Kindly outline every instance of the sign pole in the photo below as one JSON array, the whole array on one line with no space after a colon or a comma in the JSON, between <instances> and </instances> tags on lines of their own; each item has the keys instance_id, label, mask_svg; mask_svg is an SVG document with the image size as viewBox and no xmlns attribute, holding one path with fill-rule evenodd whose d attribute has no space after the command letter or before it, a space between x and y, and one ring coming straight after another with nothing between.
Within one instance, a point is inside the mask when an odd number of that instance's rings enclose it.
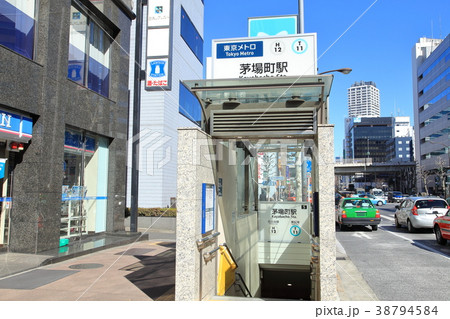
<instances>
[{"instance_id":1,"label":"sign pole","mask_svg":"<svg viewBox=\"0 0 450 319\"><path fill-rule=\"evenodd\" d=\"M298 30L297 30L299 34L303 34L304 32L304 11L303 0L299 0L298 3Z\"/></svg>"},{"instance_id":2,"label":"sign pole","mask_svg":"<svg viewBox=\"0 0 450 319\"><path fill-rule=\"evenodd\" d=\"M141 83L141 74L142 52L142 24L143 16L142 18L143 0L137 0L136 5L136 22L135 45L135 57L134 80L133 105L132 151L131 185L131 196L130 219L130 232L137 232L138 208L138 198L139 176L139 142L140 120Z\"/></svg>"}]
</instances>

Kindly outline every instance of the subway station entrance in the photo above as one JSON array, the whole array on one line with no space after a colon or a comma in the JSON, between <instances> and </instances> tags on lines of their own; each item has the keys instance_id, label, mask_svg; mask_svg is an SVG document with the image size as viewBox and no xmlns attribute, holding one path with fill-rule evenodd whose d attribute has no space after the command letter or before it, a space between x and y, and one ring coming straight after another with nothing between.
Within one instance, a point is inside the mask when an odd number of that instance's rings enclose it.
<instances>
[{"instance_id":1,"label":"subway station entrance","mask_svg":"<svg viewBox=\"0 0 450 319\"><path fill-rule=\"evenodd\" d=\"M177 223L176 300L209 300L219 296L293 300L334 300L336 284L334 226L333 127L328 124L328 101L333 75L314 76L296 78L284 77L223 80L224 79L191 81L183 82L199 100L203 107L202 129L179 129Z\"/></svg>"}]
</instances>

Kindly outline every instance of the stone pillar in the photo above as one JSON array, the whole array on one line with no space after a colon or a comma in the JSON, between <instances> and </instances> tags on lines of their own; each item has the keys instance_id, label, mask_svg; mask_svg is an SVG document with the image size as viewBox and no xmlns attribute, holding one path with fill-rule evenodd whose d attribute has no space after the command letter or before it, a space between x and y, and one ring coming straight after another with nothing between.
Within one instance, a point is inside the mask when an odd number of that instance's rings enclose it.
<instances>
[{"instance_id":1,"label":"stone pillar","mask_svg":"<svg viewBox=\"0 0 450 319\"><path fill-rule=\"evenodd\" d=\"M177 189L177 215L176 270L175 301L191 301L208 299L216 294L216 267L217 257L206 263L203 258L203 254L212 250L217 247L217 241L203 250L197 248L196 241L202 238L201 227L202 197L202 183L214 184L214 170L210 158L211 137L197 128L180 128L178 132L178 166ZM216 211L219 209L216 204Z\"/></svg>"},{"instance_id":2,"label":"stone pillar","mask_svg":"<svg viewBox=\"0 0 450 319\"><path fill-rule=\"evenodd\" d=\"M334 193L334 125L326 125L318 125L317 132L317 143L318 149L317 156L318 180L319 202L320 243L320 301L333 301L337 300L336 256L335 218Z\"/></svg>"}]
</instances>

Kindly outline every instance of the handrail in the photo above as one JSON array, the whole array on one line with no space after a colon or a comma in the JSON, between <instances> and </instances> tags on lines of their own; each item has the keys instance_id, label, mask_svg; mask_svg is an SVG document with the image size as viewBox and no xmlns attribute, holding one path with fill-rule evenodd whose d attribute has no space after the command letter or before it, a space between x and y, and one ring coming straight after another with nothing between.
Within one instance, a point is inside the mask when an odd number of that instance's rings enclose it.
<instances>
[{"instance_id":1,"label":"handrail","mask_svg":"<svg viewBox=\"0 0 450 319\"><path fill-rule=\"evenodd\" d=\"M246 295L245 291L243 291L242 287L238 284L242 292L246 297L248 296L252 297L251 293L248 288L241 274L237 272L234 273L239 277L239 279L242 283L248 295ZM221 246L225 247L234 264L236 264L236 267L238 267L238 265L234 257L226 243L223 243Z\"/></svg>"},{"instance_id":2,"label":"handrail","mask_svg":"<svg viewBox=\"0 0 450 319\"><path fill-rule=\"evenodd\" d=\"M220 246L208 252L203 254L203 257L206 263L210 261L215 257L216 257L216 253L220 248Z\"/></svg>"},{"instance_id":3,"label":"handrail","mask_svg":"<svg viewBox=\"0 0 450 319\"><path fill-rule=\"evenodd\" d=\"M199 250L204 249L207 245L208 242L212 240L216 237L220 235L220 232L217 232L201 239L199 239L196 241L197 247Z\"/></svg>"},{"instance_id":4,"label":"handrail","mask_svg":"<svg viewBox=\"0 0 450 319\"><path fill-rule=\"evenodd\" d=\"M236 271L236 275L240 278L239 279L242 283L245 289L245 292L239 284L238 285L240 288L245 297L250 296L248 297L252 298L251 292L249 290L243 279L241 274L237 272ZM246 293L247 291L247 295Z\"/></svg>"}]
</instances>

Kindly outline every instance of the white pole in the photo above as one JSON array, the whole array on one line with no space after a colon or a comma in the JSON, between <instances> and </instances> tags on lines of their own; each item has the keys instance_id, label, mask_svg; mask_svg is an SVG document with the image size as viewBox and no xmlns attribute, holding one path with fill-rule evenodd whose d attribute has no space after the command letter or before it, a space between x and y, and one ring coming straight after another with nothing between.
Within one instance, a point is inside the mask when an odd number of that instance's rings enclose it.
<instances>
[{"instance_id":1,"label":"white pole","mask_svg":"<svg viewBox=\"0 0 450 319\"><path fill-rule=\"evenodd\" d=\"M300 34L304 33L304 11L303 0L299 0L298 3L298 33Z\"/></svg>"}]
</instances>

